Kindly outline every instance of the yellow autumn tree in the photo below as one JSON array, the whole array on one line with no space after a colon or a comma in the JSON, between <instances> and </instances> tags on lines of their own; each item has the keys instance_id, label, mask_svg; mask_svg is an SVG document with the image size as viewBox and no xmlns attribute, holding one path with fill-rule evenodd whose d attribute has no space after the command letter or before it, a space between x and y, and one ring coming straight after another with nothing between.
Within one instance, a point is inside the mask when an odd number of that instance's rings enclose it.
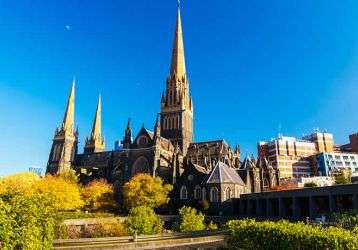
<instances>
[{"instance_id":1,"label":"yellow autumn tree","mask_svg":"<svg viewBox=\"0 0 358 250\"><path fill-rule=\"evenodd\" d=\"M16 193L24 195L29 195L33 194L34 190L34 186L40 181L40 177L37 174L29 172L24 172L22 173L14 174L12 175L0 178L0 194L11 193L16 194Z\"/></svg>"},{"instance_id":2,"label":"yellow autumn tree","mask_svg":"<svg viewBox=\"0 0 358 250\"><path fill-rule=\"evenodd\" d=\"M71 180L64 178L60 176L47 175L39 181L36 186L37 193L43 194L51 198L53 202L55 209L62 211L76 210L82 207L84 203L82 199L79 185Z\"/></svg>"},{"instance_id":3,"label":"yellow autumn tree","mask_svg":"<svg viewBox=\"0 0 358 250\"><path fill-rule=\"evenodd\" d=\"M113 185L109 184L106 180L102 179L98 179L100 180L95 180L86 185L82 190L82 196L85 203L86 208L90 210L109 210L114 208L115 206L114 195L114 190Z\"/></svg>"},{"instance_id":4,"label":"yellow autumn tree","mask_svg":"<svg viewBox=\"0 0 358 250\"><path fill-rule=\"evenodd\" d=\"M124 203L128 209L139 206L144 206L148 207L155 208L168 203L169 199L168 194L172 189L172 185L164 184L162 179L159 177L153 177L150 175L142 173L136 175L128 182L124 185L123 190Z\"/></svg>"}]
</instances>

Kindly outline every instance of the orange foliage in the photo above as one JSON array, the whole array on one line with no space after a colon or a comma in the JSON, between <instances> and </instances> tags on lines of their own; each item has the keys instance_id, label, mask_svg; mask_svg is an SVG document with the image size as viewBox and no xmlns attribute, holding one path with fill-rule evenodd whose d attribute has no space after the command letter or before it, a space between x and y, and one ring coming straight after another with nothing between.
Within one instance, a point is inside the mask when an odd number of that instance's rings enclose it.
<instances>
[{"instance_id":1,"label":"orange foliage","mask_svg":"<svg viewBox=\"0 0 358 250\"><path fill-rule=\"evenodd\" d=\"M109 184L106 180L102 179L98 180L95 180L91 182L82 189L82 196L85 202L86 207L91 210L99 210L110 209L114 207L115 206L113 185Z\"/></svg>"}]
</instances>

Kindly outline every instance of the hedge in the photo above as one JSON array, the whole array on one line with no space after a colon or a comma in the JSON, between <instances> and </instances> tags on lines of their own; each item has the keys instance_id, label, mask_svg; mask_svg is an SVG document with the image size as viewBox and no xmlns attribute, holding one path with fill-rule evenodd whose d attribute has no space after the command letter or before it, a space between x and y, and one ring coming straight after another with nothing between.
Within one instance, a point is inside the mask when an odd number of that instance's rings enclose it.
<instances>
[{"instance_id":1,"label":"hedge","mask_svg":"<svg viewBox=\"0 0 358 250\"><path fill-rule=\"evenodd\" d=\"M287 221L281 221L275 222L267 221L259 222L249 219L243 220L234 220L227 223L230 232L227 243L229 249L252 249L259 250L263 249L268 250L272 249L285 250L301 250L342 249L358 249L358 236L344 229L334 227L324 228L320 226L316 226L306 225L302 223L291 223Z\"/></svg>"}]
</instances>

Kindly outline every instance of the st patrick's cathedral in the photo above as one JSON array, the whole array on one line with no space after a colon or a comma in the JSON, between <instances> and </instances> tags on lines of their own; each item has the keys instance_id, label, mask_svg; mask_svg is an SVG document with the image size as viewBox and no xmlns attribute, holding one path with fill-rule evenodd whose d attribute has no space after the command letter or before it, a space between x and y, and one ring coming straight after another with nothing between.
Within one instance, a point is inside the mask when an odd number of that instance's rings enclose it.
<instances>
[{"instance_id":1,"label":"st patrick's cathedral","mask_svg":"<svg viewBox=\"0 0 358 250\"><path fill-rule=\"evenodd\" d=\"M178 7L169 74L166 80L166 87L161 97L159 114L153 118L154 127L149 129L142 127L136 136L132 136L132 129L130 121L128 121L120 147L109 151L105 150L105 143L101 128L101 98L99 97L92 128L91 134L86 138L83 153L78 153L78 132L75 128L75 87L73 82L69 95L63 122L55 131L46 171L50 175L73 169L79 174L81 182L87 183L94 179L104 178L114 185L119 194L123 184L137 173L142 172L161 177L166 182L174 185L174 200L181 204L190 204L199 200L207 200L215 206L239 197L241 193L262 191L267 188L278 184L278 171L273 169L266 159L254 159L248 156L244 161L240 162L240 151L238 145L233 149L222 139L197 142L193 142L193 123L194 107L186 70L180 9Z\"/></svg>"}]
</instances>

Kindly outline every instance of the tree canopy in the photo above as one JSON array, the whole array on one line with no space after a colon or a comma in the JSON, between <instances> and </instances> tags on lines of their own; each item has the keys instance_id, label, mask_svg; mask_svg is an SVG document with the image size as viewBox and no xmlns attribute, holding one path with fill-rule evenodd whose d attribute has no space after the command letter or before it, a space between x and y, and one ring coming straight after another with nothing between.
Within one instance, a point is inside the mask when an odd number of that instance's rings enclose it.
<instances>
[{"instance_id":1,"label":"tree canopy","mask_svg":"<svg viewBox=\"0 0 358 250\"><path fill-rule=\"evenodd\" d=\"M172 189L172 185L164 184L160 177L153 177L147 174L141 173L135 176L128 182L124 185L123 189L124 203L128 209L139 206L145 206L155 208L168 203L169 199L168 194Z\"/></svg>"},{"instance_id":2,"label":"tree canopy","mask_svg":"<svg viewBox=\"0 0 358 250\"><path fill-rule=\"evenodd\" d=\"M34 173L26 172L22 173L20 173L0 178L0 195L4 195L6 193L10 194L10 193L14 194L15 193L20 193L24 195L30 195L34 193L34 188L36 184L40 181L40 177Z\"/></svg>"},{"instance_id":3,"label":"tree canopy","mask_svg":"<svg viewBox=\"0 0 358 250\"><path fill-rule=\"evenodd\" d=\"M130 211L126 221L126 224L128 228L129 233L133 235L137 234L139 235L143 234L144 235L148 235L160 233L162 230L162 223L159 216L155 214L153 208L143 206L139 206L137 207L133 207Z\"/></svg>"},{"instance_id":4,"label":"tree canopy","mask_svg":"<svg viewBox=\"0 0 358 250\"><path fill-rule=\"evenodd\" d=\"M113 185L109 184L106 180L102 179L98 180L95 180L86 185L82 190L82 197L85 203L85 207L90 210L101 210L113 208L115 206L114 195Z\"/></svg>"}]
</instances>

